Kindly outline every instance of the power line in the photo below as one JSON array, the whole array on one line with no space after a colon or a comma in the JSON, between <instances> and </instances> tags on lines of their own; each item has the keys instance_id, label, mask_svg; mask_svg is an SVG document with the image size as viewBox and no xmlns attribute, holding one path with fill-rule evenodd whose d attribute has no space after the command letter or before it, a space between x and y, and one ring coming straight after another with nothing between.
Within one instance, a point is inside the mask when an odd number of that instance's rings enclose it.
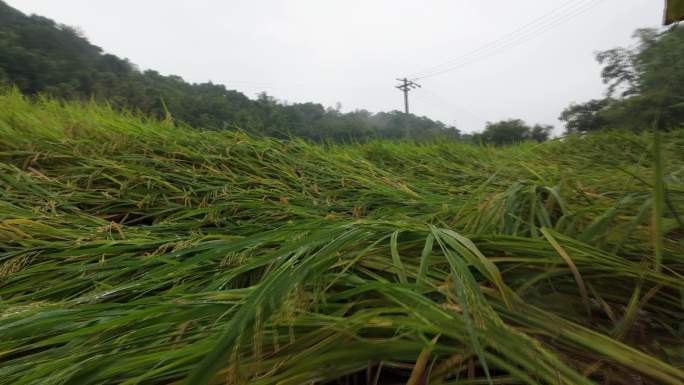
<instances>
[{"instance_id":1,"label":"power line","mask_svg":"<svg viewBox=\"0 0 684 385\"><path fill-rule=\"evenodd\" d=\"M409 77L414 77L426 72L430 72L434 70L439 69L445 65L449 65L456 61L462 60L463 58L478 52L490 46L498 43L504 40L534 24L540 20L546 19L557 12L577 1L585 1L583 0L569 0L559 7L552 10L543 15L532 20L526 24L514 30L471 51L455 59L450 60L433 67L426 69L426 70L409 74Z\"/></svg>"},{"instance_id":2,"label":"power line","mask_svg":"<svg viewBox=\"0 0 684 385\"><path fill-rule=\"evenodd\" d=\"M439 75L464 66L473 62L483 59L512 46L518 45L530 39L538 36L554 28L587 11L605 0L593 0L585 1L581 0L567 8L568 3L542 16L510 33L503 37L486 44L458 58L427 70L415 73L413 75L419 74L421 76L413 76L414 80L422 79ZM547 15L555 13L566 7L565 12L546 19L543 23L536 23L537 20L545 18Z\"/></svg>"},{"instance_id":3,"label":"power line","mask_svg":"<svg viewBox=\"0 0 684 385\"><path fill-rule=\"evenodd\" d=\"M423 79L439 75L459 68L476 61L483 59L512 46L518 45L530 39L538 36L560 25L598 5L602 0L576 1L572 0L565 3L561 6L535 19L512 32L498 39L484 45L459 58L421 72L412 74L423 74L412 79L414 80ZM479 119L486 120L476 116L470 111L456 108L452 103L448 102L440 96L426 89L434 97L428 98L451 108L457 109ZM423 99L426 95L420 95L419 99ZM407 77L402 80L407 83ZM543 22L538 22L543 19Z\"/></svg>"},{"instance_id":4,"label":"power line","mask_svg":"<svg viewBox=\"0 0 684 385\"><path fill-rule=\"evenodd\" d=\"M512 43L544 30L555 23L562 20L588 4L587 1L591 2L592 0L579 0L578 2L573 0L554 10L530 22L514 31L479 47L455 59L453 59L442 64L420 72L412 74L415 77L422 77L437 71L440 71L453 66L458 63L472 59L492 51L498 50L508 46ZM562 9L564 12L559 13Z\"/></svg>"},{"instance_id":5,"label":"power line","mask_svg":"<svg viewBox=\"0 0 684 385\"><path fill-rule=\"evenodd\" d=\"M521 44L551 30L556 27L585 12L597 5L604 0L594 0L596 1L584 4L584 7L576 9L572 12L550 21L549 23L541 24L533 29L502 44L491 48L471 58L465 57L461 62L455 63L451 66L438 71L435 71L416 78L417 79L422 79L443 74L492 56L504 50Z\"/></svg>"}]
</instances>

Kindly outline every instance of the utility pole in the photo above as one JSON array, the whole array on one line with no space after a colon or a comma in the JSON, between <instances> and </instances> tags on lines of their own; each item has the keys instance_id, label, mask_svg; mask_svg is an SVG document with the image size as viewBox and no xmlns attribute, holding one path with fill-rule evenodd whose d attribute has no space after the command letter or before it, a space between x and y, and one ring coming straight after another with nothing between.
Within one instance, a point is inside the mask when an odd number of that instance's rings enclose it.
<instances>
[{"instance_id":1,"label":"utility pole","mask_svg":"<svg viewBox=\"0 0 684 385\"><path fill-rule=\"evenodd\" d=\"M401 79L396 79L401 82L400 85L394 87L400 89L404 94L404 99L405 113L407 114L409 113L408 92L413 89L421 87L420 85L414 82L407 79L408 78L405 78Z\"/></svg>"}]
</instances>

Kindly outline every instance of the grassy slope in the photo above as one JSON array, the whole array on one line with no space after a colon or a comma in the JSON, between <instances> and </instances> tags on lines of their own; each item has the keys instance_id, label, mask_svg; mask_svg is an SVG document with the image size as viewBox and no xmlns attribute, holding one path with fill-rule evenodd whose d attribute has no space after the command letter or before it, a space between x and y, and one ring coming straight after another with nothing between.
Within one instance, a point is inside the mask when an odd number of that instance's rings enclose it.
<instances>
[{"instance_id":1,"label":"grassy slope","mask_svg":"<svg viewBox=\"0 0 684 385\"><path fill-rule=\"evenodd\" d=\"M28 101L11 92L0 98L0 384L120 384L200 383L309 384L344 378L359 383L400 383L461 384L488 383L569 384L613 383L680 384L684 382L684 248L680 215L684 215L684 133L663 136L664 172L667 190L660 219L653 216L655 169L650 135L606 134L497 149L452 143L419 146L384 142L326 148L295 141L285 143L226 132L201 133L115 113L103 107ZM655 245L662 245L661 261L656 260ZM658 222L664 238L653 232Z\"/></svg>"}]
</instances>

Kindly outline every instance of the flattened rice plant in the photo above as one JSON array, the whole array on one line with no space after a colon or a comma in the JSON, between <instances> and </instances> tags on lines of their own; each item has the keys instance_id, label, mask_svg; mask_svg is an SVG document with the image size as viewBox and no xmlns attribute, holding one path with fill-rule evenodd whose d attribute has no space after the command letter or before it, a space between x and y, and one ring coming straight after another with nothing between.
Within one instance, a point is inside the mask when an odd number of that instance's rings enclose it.
<instances>
[{"instance_id":1,"label":"flattened rice plant","mask_svg":"<svg viewBox=\"0 0 684 385\"><path fill-rule=\"evenodd\" d=\"M504 148L488 148L459 143L420 144L380 142L349 146L318 146L298 140L281 141L249 137L239 132L204 132L118 113L102 106L27 100L13 91L0 96L0 384L538 384L684 384L684 133L665 133L656 152L651 134L604 133Z\"/></svg>"}]
</instances>

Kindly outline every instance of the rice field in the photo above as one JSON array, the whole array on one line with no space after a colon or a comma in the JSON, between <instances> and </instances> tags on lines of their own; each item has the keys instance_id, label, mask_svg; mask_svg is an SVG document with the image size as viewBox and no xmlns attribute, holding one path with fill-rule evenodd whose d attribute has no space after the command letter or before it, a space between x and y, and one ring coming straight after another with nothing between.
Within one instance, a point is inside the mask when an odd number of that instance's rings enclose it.
<instances>
[{"instance_id":1,"label":"rice field","mask_svg":"<svg viewBox=\"0 0 684 385\"><path fill-rule=\"evenodd\" d=\"M500 148L483 147L457 142L422 144L379 142L355 145L314 145L299 140L281 141L252 137L240 132L202 132L175 125L171 119L153 121L92 104L64 104L46 99L30 101L12 91L0 94L0 384L261 384L404 384L408 385L505 384L684 384L684 133L601 133Z\"/></svg>"}]
</instances>

